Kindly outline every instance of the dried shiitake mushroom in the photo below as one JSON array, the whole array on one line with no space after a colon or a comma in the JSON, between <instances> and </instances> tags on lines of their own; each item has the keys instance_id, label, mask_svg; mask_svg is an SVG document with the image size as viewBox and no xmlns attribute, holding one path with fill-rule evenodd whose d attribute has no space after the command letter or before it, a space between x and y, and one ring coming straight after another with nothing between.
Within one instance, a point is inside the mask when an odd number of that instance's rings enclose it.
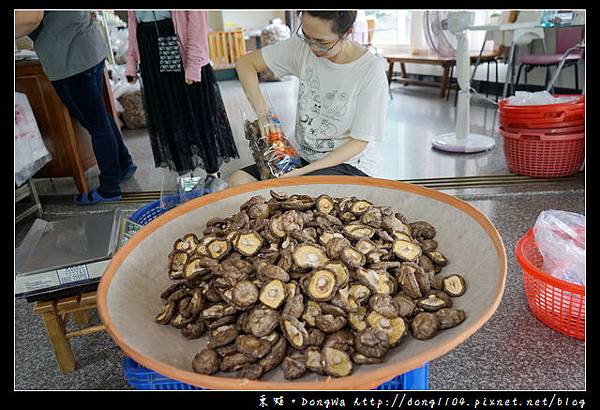
<instances>
[{"instance_id":1,"label":"dried shiitake mushroom","mask_svg":"<svg viewBox=\"0 0 600 410\"><path fill-rule=\"evenodd\" d=\"M314 301L308 299L304 313L301 317L303 321L307 323L310 326L316 326L315 319L322 314L322 310L320 305Z\"/></svg>"},{"instance_id":2,"label":"dried shiitake mushroom","mask_svg":"<svg viewBox=\"0 0 600 410\"><path fill-rule=\"evenodd\" d=\"M250 363L252 364L247 364L242 367L238 374L238 378L253 380L257 380L263 375L264 371L263 366L258 363Z\"/></svg>"},{"instance_id":3,"label":"dried shiitake mushroom","mask_svg":"<svg viewBox=\"0 0 600 410\"><path fill-rule=\"evenodd\" d=\"M326 247L329 241L334 238L344 238L344 236L340 233L339 233L333 231L327 230L322 233L319 237L319 243L324 246Z\"/></svg>"},{"instance_id":4,"label":"dried shiitake mushroom","mask_svg":"<svg viewBox=\"0 0 600 410\"><path fill-rule=\"evenodd\" d=\"M334 198L326 194L316 196L271 192L267 198L256 194L241 205L239 212L226 218L214 217L197 230L203 234L188 233L174 242L169 254L168 276L175 282L159 295L165 304L154 321L178 328L185 339L197 339L209 331L207 348L197 354L191 364L195 372L213 374L219 371L236 372L239 378L255 380L282 364L285 379L297 379L308 371L327 376L343 377L352 373L354 364L382 363L388 350L400 344L410 332L415 339L429 339L439 331L457 326L467 319L464 310L452 309L452 297L461 296L467 289L462 275L437 275L449 262L440 251L435 228L427 221L412 221L389 206L376 206L371 201L355 197Z\"/></svg>"},{"instance_id":5,"label":"dried shiitake mushroom","mask_svg":"<svg viewBox=\"0 0 600 410\"><path fill-rule=\"evenodd\" d=\"M163 306L160 313L155 318L156 322L160 324L165 325L169 324L177 312L177 302L171 301Z\"/></svg>"},{"instance_id":6,"label":"dried shiitake mushroom","mask_svg":"<svg viewBox=\"0 0 600 410\"><path fill-rule=\"evenodd\" d=\"M306 372L306 367L305 356L303 352L299 351L295 351L289 356L285 357L282 363L282 367L284 374L285 379L290 380L296 379L301 376Z\"/></svg>"},{"instance_id":7,"label":"dried shiitake mushroom","mask_svg":"<svg viewBox=\"0 0 600 410\"><path fill-rule=\"evenodd\" d=\"M237 351L251 358L259 359L263 357L269 353L271 349L271 344L267 341L256 337L252 335L239 335L235 340L235 344Z\"/></svg>"},{"instance_id":8,"label":"dried shiitake mushroom","mask_svg":"<svg viewBox=\"0 0 600 410\"><path fill-rule=\"evenodd\" d=\"M321 350L319 347L311 346L306 349L305 353L306 361L306 368L314 373L319 374L324 374Z\"/></svg>"},{"instance_id":9,"label":"dried shiitake mushroom","mask_svg":"<svg viewBox=\"0 0 600 410\"><path fill-rule=\"evenodd\" d=\"M315 269L319 268L329 262L325 251L322 247L315 245L307 244L303 244L296 248L293 254L293 258L295 265L302 269Z\"/></svg>"},{"instance_id":10,"label":"dried shiitake mushroom","mask_svg":"<svg viewBox=\"0 0 600 410\"><path fill-rule=\"evenodd\" d=\"M373 204L367 201L361 200L353 203L351 207L350 206L350 211L357 215L361 215L371 208Z\"/></svg>"},{"instance_id":11,"label":"dried shiitake mushroom","mask_svg":"<svg viewBox=\"0 0 600 410\"><path fill-rule=\"evenodd\" d=\"M352 356L352 361L357 364L378 364L383 362L383 357L379 358L371 357L366 356L360 353L354 353Z\"/></svg>"},{"instance_id":12,"label":"dried shiitake mushroom","mask_svg":"<svg viewBox=\"0 0 600 410\"><path fill-rule=\"evenodd\" d=\"M331 260L337 260L341 259L341 252L343 248L351 246L350 242L347 238L343 237L339 238L340 237L332 237L327 243L325 247L327 255Z\"/></svg>"},{"instance_id":13,"label":"dried shiitake mushroom","mask_svg":"<svg viewBox=\"0 0 600 410\"><path fill-rule=\"evenodd\" d=\"M337 289L336 282L336 278L334 273L328 270L320 269L312 273L309 280L307 292L309 297L316 301L327 301L332 299Z\"/></svg>"},{"instance_id":14,"label":"dried shiitake mushroom","mask_svg":"<svg viewBox=\"0 0 600 410\"><path fill-rule=\"evenodd\" d=\"M367 316L367 321L371 327L377 331L381 331L385 333L388 338L388 342L390 346L396 346L407 333L407 327L403 318L399 317L390 319L381 315L374 311Z\"/></svg>"},{"instance_id":15,"label":"dried shiitake mushroom","mask_svg":"<svg viewBox=\"0 0 600 410\"><path fill-rule=\"evenodd\" d=\"M335 262L325 264L324 269L328 270L334 273L336 281L336 285L338 288L342 288L346 287L349 281L349 275L348 270L343 263Z\"/></svg>"},{"instance_id":16,"label":"dried shiitake mushroom","mask_svg":"<svg viewBox=\"0 0 600 410\"><path fill-rule=\"evenodd\" d=\"M356 244L355 249L359 252L364 255L366 255L375 250L378 248L376 244L372 241L368 239L360 239Z\"/></svg>"},{"instance_id":17,"label":"dried shiitake mushroom","mask_svg":"<svg viewBox=\"0 0 600 410\"><path fill-rule=\"evenodd\" d=\"M231 249L231 245L229 241L217 238L213 240L206 245L209 256L215 259L219 260L225 257L229 253Z\"/></svg>"},{"instance_id":18,"label":"dried shiitake mushroom","mask_svg":"<svg viewBox=\"0 0 600 410\"><path fill-rule=\"evenodd\" d=\"M257 288L254 283L248 280L244 280L235 284L232 289L231 296L232 301L235 306L241 309L245 309L255 304L259 296L259 292Z\"/></svg>"},{"instance_id":19,"label":"dried shiitake mushroom","mask_svg":"<svg viewBox=\"0 0 600 410\"><path fill-rule=\"evenodd\" d=\"M395 283L391 276L385 271L376 271L371 269L357 268L357 277L360 282L368 287L371 291L375 293L388 294L393 294L395 289Z\"/></svg>"},{"instance_id":20,"label":"dried shiitake mushroom","mask_svg":"<svg viewBox=\"0 0 600 410\"><path fill-rule=\"evenodd\" d=\"M240 233L234 238L233 246L237 252L245 256L252 256L256 254L260 250L263 245L264 240L259 234L253 231L248 232Z\"/></svg>"},{"instance_id":21,"label":"dried shiitake mushroom","mask_svg":"<svg viewBox=\"0 0 600 410\"><path fill-rule=\"evenodd\" d=\"M169 276L171 280L182 279L184 276L183 271L188 259L188 253L184 251L178 250L171 253L170 264Z\"/></svg>"},{"instance_id":22,"label":"dried shiitake mushroom","mask_svg":"<svg viewBox=\"0 0 600 410\"><path fill-rule=\"evenodd\" d=\"M241 353L235 353L224 356L221 361L220 370L224 372L229 372L241 370L246 364L250 363L254 360Z\"/></svg>"},{"instance_id":23,"label":"dried shiitake mushroom","mask_svg":"<svg viewBox=\"0 0 600 410\"><path fill-rule=\"evenodd\" d=\"M301 317L304 311L304 296L300 293L295 295L292 299L287 300L282 312L284 314L292 316L298 319Z\"/></svg>"},{"instance_id":24,"label":"dried shiitake mushroom","mask_svg":"<svg viewBox=\"0 0 600 410\"><path fill-rule=\"evenodd\" d=\"M281 337L280 336L274 344L268 355L260 359L259 363L263 368L265 374L270 371L279 365L283 360L285 356L287 347L287 343L285 338Z\"/></svg>"},{"instance_id":25,"label":"dried shiitake mushroom","mask_svg":"<svg viewBox=\"0 0 600 410\"><path fill-rule=\"evenodd\" d=\"M418 282L416 278L416 269L413 264L408 265L404 263L400 268L397 276L398 282L402 288L402 290L406 292L408 296L414 299L421 298L423 296Z\"/></svg>"},{"instance_id":26,"label":"dried shiitake mushroom","mask_svg":"<svg viewBox=\"0 0 600 410\"><path fill-rule=\"evenodd\" d=\"M203 350L196 354L192 362L192 366L193 370L197 373L210 375L214 374L219 371L221 358L214 349L203 349Z\"/></svg>"},{"instance_id":27,"label":"dried shiitake mushroom","mask_svg":"<svg viewBox=\"0 0 600 410\"><path fill-rule=\"evenodd\" d=\"M279 323L280 316L278 312L272 309L265 307L257 307L251 310L247 319L250 333L257 337L261 337L269 335L277 326Z\"/></svg>"},{"instance_id":28,"label":"dried shiitake mushroom","mask_svg":"<svg viewBox=\"0 0 600 410\"><path fill-rule=\"evenodd\" d=\"M351 247L347 246L342 249L340 253L342 261L350 268L355 269L361 267L366 263L366 259L365 255L359 252Z\"/></svg>"},{"instance_id":29,"label":"dried shiitake mushroom","mask_svg":"<svg viewBox=\"0 0 600 410\"><path fill-rule=\"evenodd\" d=\"M388 233L393 234L394 232L398 232L403 233L411 237L412 237L410 227L399 219L394 215L384 215L382 218L382 225L381 223L382 228L386 230Z\"/></svg>"},{"instance_id":30,"label":"dried shiitake mushroom","mask_svg":"<svg viewBox=\"0 0 600 410\"><path fill-rule=\"evenodd\" d=\"M367 300L368 300L371 294L371 290L366 286L362 284L358 283L354 283L350 285L349 293L358 304L361 304Z\"/></svg>"},{"instance_id":31,"label":"dried shiitake mushroom","mask_svg":"<svg viewBox=\"0 0 600 410\"><path fill-rule=\"evenodd\" d=\"M180 303L180 313L185 317L194 317L204 308L203 294L201 289L196 288L192 293L189 298L188 302L184 308L182 308Z\"/></svg>"},{"instance_id":32,"label":"dried shiitake mushroom","mask_svg":"<svg viewBox=\"0 0 600 410\"><path fill-rule=\"evenodd\" d=\"M436 314L427 312L423 312L418 314L411 322L411 330L414 337L420 340L424 340L429 339L435 336L440 328L441 322Z\"/></svg>"},{"instance_id":33,"label":"dried shiitake mushroom","mask_svg":"<svg viewBox=\"0 0 600 410\"><path fill-rule=\"evenodd\" d=\"M199 276L203 275L211 271L210 270L202 266L202 263L199 257L191 257L187 262L184 267L183 272L185 279L190 280L194 279Z\"/></svg>"},{"instance_id":34,"label":"dried shiitake mushroom","mask_svg":"<svg viewBox=\"0 0 600 410\"><path fill-rule=\"evenodd\" d=\"M440 321L440 330L447 329L457 326L463 322L466 318L465 310L459 309L447 308L443 308L435 312L436 315Z\"/></svg>"},{"instance_id":35,"label":"dried shiitake mushroom","mask_svg":"<svg viewBox=\"0 0 600 410\"><path fill-rule=\"evenodd\" d=\"M259 296L259 300L265 305L273 309L278 309L283 303L286 297L286 289L284 284L279 280L272 280L263 287L261 291Z\"/></svg>"},{"instance_id":36,"label":"dried shiitake mushroom","mask_svg":"<svg viewBox=\"0 0 600 410\"><path fill-rule=\"evenodd\" d=\"M346 352L329 347L325 347L322 351L321 355L323 362L323 367L326 374L337 377L341 377L349 375L352 371L352 362L350 358Z\"/></svg>"},{"instance_id":37,"label":"dried shiitake mushroom","mask_svg":"<svg viewBox=\"0 0 600 410\"><path fill-rule=\"evenodd\" d=\"M360 224L348 224L343 229L345 236L353 240L357 241L363 239L369 239L373 237L376 232L375 229L369 226Z\"/></svg>"},{"instance_id":38,"label":"dried shiitake mushroom","mask_svg":"<svg viewBox=\"0 0 600 410\"><path fill-rule=\"evenodd\" d=\"M371 327L367 327L366 329L357 333L355 337L355 347L358 353L360 353L368 357L381 358L386 354L390 347L388 337L385 332L379 331Z\"/></svg>"},{"instance_id":39,"label":"dried shiitake mushroom","mask_svg":"<svg viewBox=\"0 0 600 410\"><path fill-rule=\"evenodd\" d=\"M334 209L334 203L331 197L325 194L323 194L316 199L316 208L319 212L327 214L330 214Z\"/></svg>"},{"instance_id":40,"label":"dried shiitake mushroom","mask_svg":"<svg viewBox=\"0 0 600 410\"><path fill-rule=\"evenodd\" d=\"M438 310L443 308L448 307L448 300L441 297L438 294L432 293L430 295L418 301L417 305L424 310L430 312L434 312Z\"/></svg>"},{"instance_id":41,"label":"dried shiitake mushroom","mask_svg":"<svg viewBox=\"0 0 600 410\"><path fill-rule=\"evenodd\" d=\"M427 222L423 221L417 221L409 224L412 233L412 237L420 241L432 239L436 236L436 230L432 225Z\"/></svg>"},{"instance_id":42,"label":"dried shiitake mushroom","mask_svg":"<svg viewBox=\"0 0 600 410\"><path fill-rule=\"evenodd\" d=\"M436 250L437 251L427 252L427 256L431 259L433 263L439 266L446 266L448 263L448 259L440 252Z\"/></svg>"},{"instance_id":43,"label":"dried shiitake mushroom","mask_svg":"<svg viewBox=\"0 0 600 410\"><path fill-rule=\"evenodd\" d=\"M387 318L394 318L399 316L396 306L394 305L392 296L385 294L374 294L369 300L369 305L373 311Z\"/></svg>"},{"instance_id":44,"label":"dried shiitake mushroom","mask_svg":"<svg viewBox=\"0 0 600 410\"><path fill-rule=\"evenodd\" d=\"M289 341L290 345L296 349L302 349L308 346L309 337L305 327L305 324L292 316L282 315L281 320L281 328L283 332L284 337Z\"/></svg>"},{"instance_id":45,"label":"dried shiitake mushroom","mask_svg":"<svg viewBox=\"0 0 600 410\"><path fill-rule=\"evenodd\" d=\"M326 333L332 333L337 331L343 328L347 321L347 317L343 315L335 316L331 314L322 314L315 319L315 323L318 329Z\"/></svg>"},{"instance_id":46,"label":"dried shiitake mushroom","mask_svg":"<svg viewBox=\"0 0 600 410\"><path fill-rule=\"evenodd\" d=\"M342 309L347 312L355 312L358 310L359 306L358 302L350 295L349 288L348 286L344 287L345 288L340 288L331 301L331 304Z\"/></svg>"},{"instance_id":47,"label":"dried shiitake mushroom","mask_svg":"<svg viewBox=\"0 0 600 410\"><path fill-rule=\"evenodd\" d=\"M176 313L175 315L169 323L172 326L178 329L182 329L183 328L190 323L192 323L195 319L194 317L188 318L184 317L181 313Z\"/></svg>"},{"instance_id":48,"label":"dried shiitake mushroom","mask_svg":"<svg viewBox=\"0 0 600 410\"><path fill-rule=\"evenodd\" d=\"M393 302L396 308L398 315L404 318L408 318L408 317L412 316L415 310L416 306L415 302L409 297L400 295L397 295L393 298Z\"/></svg>"},{"instance_id":49,"label":"dried shiitake mushroom","mask_svg":"<svg viewBox=\"0 0 600 410\"><path fill-rule=\"evenodd\" d=\"M435 273L436 267L428 256L424 255L423 255L418 258L418 262L419 266L421 266L425 272L429 272L434 271Z\"/></svg>"},{"instance_id":50,"label":"dried shiitake mushroom","mask_svg":"<svg viewBox=\"0 0 600 410\"><path fill-rule=\"evenodd\" d=\"M183 336L187 339L196 339L202 336L206 329L206 324L202 318L198 318L196 321L188 324L181 330Z\"/></svg>"},{"instance_id":51,"label":"dried shiitake mushroom","mask_svg":"<svg viewBox=\"0 0 600 410\"><path fill-rule=\"evenodd\" d=\"M212 331L209 341L207 345L208 348L214 348L222 346L227 345L235 340L238 336L238 332L233 325L226 325L218 328Z\"/></svg>"},{"instance_id":52,"label":"dried shiitake mushroom","mask_svg":"<svg viewBox=\"0 0 600 410\"><path fill-rule=\"evenodd\" d=\"M357 331L362 331L367 327L367 323L366 319L368 311L366 307L362 306L357 309L357 312L350 312L348 315L348 321L352 328Z\"/></svg>"},{"instance_id":53,"label":"dried shiitake mushroom","mask_svg":"<svg viewBox=\"0 0 600 410\"><path fill-rule=\"evenodd\" d=\"M411 242L403 240L397 239L393 243L393 250L397 257L405 261L412 262L422 255L422 249L417 245Z\"/></svg>"},{"instance_id":54,"label":"dried shiitake mushroom","mask_svg":"<svg viewBox=\"0 0 600 410\"><path fill-rule=\"evenodd\" d=\"M466 290L465 281L463 277L457 274L453 274L444 278L442 282L442 288L449 296L455 297L462 296Z\"/></svg>"}]
</instances>

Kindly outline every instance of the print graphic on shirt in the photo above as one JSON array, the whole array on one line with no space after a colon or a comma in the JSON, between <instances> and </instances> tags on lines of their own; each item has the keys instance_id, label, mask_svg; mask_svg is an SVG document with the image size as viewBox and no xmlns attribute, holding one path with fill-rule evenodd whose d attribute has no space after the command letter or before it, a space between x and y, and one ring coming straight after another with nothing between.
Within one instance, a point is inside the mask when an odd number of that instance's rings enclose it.
<instances>
[{"instance_id":1,"label":"print graphic on shirt","mask_svg":"<svg viewBox=\"0 0 600 410\"><path fill-rule=\"evenodd\" d=\"M342 116L346 113L347 105L347 94L336 89L329 92L325 95L324 102L323 106L328 113L336 114L334 115L338 116Z\"/></svg>"},{"instance_id":2,"label":"print graphic on shirt","mask_svg":"<svg viewBox=\"0 0 600 410\"><path fill-rule=\"evenodd\" d=\"M325 136L329 139L333 138L337 133L337 127L326 119L322 119L318 131L320 134Z\"/></svg>"}]
</instances>

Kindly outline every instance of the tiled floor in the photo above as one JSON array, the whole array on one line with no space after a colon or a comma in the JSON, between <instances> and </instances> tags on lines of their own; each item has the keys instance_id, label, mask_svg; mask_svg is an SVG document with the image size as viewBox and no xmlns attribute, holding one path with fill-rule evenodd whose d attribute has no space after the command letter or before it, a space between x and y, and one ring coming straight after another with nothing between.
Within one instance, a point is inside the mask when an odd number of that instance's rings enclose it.
<instances>
[{"instance_id":1,"label":"tiled floor","mask_svg":"<svg viewBox=\"0 0 600 410\"><path fill-rule=\"evenodd\" d=\"M493 104L473 98L471 106L471 131L492 136L496 139L497 145L489 151L471 154L455 154L436 150L431 147L431 141L437 135L454 131L455 121L454 94L448 101L439 98L439 89L419 86L403 86L393 82L391 93L393 97L389 104L384 141L377 143L380 154L379 168L374 177L403 180L412 179L510 174L504 159L501 139L498 134L496 124L496 110ZM155 167L148 136L145 129L135 130L124 130L125 141L139 168L134 178L122 184L123 192L158 191L176 191L177 173ZM240 157L221 166L221 174L225 179L234 171L253 162L243 132L244 115L250 118L255 117L237 79L219 83ZM281 82L261 83L263 91L281 118L285 134L292 135L295 121L297 93L297 78L290 77ZM72 178L36 179L36 185L41 195L77 193ZM87 171L90 187L98 186L99 168L95 167ZM196 175L204 175L204 171L197 169Z\"/></svg>"}]
</instances>

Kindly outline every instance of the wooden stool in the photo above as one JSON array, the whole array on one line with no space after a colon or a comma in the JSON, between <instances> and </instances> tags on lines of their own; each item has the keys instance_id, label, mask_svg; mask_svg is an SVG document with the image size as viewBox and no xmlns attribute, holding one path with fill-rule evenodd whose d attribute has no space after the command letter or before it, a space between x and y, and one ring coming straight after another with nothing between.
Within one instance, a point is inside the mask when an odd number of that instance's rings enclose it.
<instances>
[{"instance_id":1,"label":"wooden stool","mask_svg":"<svg viewBox=\"0 0 600 410\"><path fill-rule=\"evenodd\" d=\"M96 291L81 294L76 296L50 301L37 302L33 309L33 313L41 315L43 321L58 364L61 372L66 373L72 372L75 368L75 359L71 349L69 339L73 337L96 333L106 330L104 325L98 325L92 326L75 331L66 333L65 325L68 314L73 314L76 323L80 325L88 324L90 320L89 311L96 308Z\"/></svg>"}]
</instances>

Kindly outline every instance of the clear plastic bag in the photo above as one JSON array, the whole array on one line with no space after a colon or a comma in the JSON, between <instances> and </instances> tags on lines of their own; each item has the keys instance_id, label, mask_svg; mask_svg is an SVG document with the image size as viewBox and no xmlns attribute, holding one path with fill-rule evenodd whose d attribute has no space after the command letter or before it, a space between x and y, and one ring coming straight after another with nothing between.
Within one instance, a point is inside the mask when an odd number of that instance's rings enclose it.
<instances>
[{"instance_id":1,"label":"clear plastic bag","mask_svg":"<svg viewBox=\"0 0 600 410\"><path fill-rule=\"evenodd\" d=\"M259 171L260 176L262 180L272 179L277 178L288 172L301 166L301 160L296 150L285 136L281 128L281 124L276 113L271 109L269 112L270 121L274 123L278 126L279 131L271 133L265 138L261 137L258 125L258 120L252 121L248 120L243 110L245 136L249 143L249 147Z\"/></svg>"},{"instance_id":2,"label":"clear plastic bag","mask_svg":"<svg viewBox=\"0 0 600 410\"><path fill-rule=\"evenodd\" d=\"M41 169L44 165L52 160L52 156L46 147L35 119L33 111L26 95L24 94L15 92L15 114L14 143L15 151L14 172L16 185L20 186Z\"/></svg>"},{"instance_id":3,"label":"clear plastic bag","mask_svg":"<svg viewBox=\"0 0 600 410\"><path fill-rule=\"evenodd\" d=\"M534 235L537 246L543 258L543 271L568 282L585 286L586 282L585 261L585 216L571 212L555 210L542 211L539 215L534 228Z\"/></svg>"},{"instance_id":4,"label":"clear plastic bag","mask_svg":"<svg viewBox=\"0 0 600 410\"><path fill-rule=\"evenodd\" d=\"M518 106L539 105L547 105L572 102L577 101L579 97L575 96L570 96L556 97L547 91L531 92L521 91L517 91L514 96L509 97L507 100L508 105Z\"/></svg>"}]
</instances>

